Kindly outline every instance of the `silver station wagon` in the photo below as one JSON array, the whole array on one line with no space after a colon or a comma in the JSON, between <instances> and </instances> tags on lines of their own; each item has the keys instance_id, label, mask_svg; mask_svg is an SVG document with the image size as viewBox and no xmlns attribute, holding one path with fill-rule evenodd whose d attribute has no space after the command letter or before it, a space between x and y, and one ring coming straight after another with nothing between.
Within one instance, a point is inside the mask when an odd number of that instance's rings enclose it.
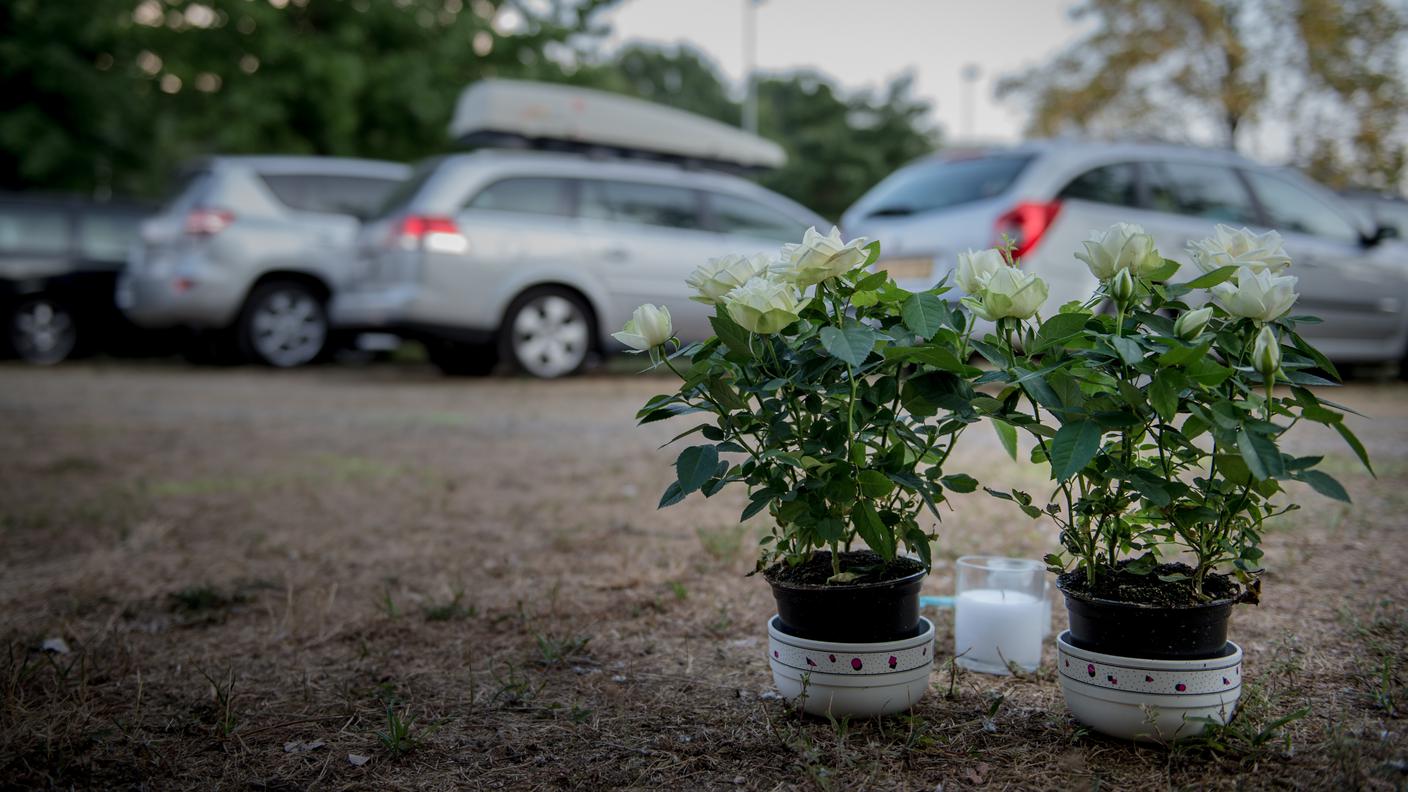
<instances>
[{"instance_id":1,"label":"silver station wagon","mask_svg":"<svg viewBox=\"0 0 1408 792\"><path fill-rule=\"evenodd\" d=\"M886 258L878 263L909 289L924 288L954 268L958 252L992 246L1005 234L1015 239L1022 266L1042 276L1050 285L1050 304L1056 305L1091 294L1096 282L1084 264L1073 256L1089 233L1122 221L1139 224L1153 237L1161 253L1189 265L1188 242L1211 235L1216 224L1281 232L1301 296L1293 313L1319 316L1324 322L1303 330L1333 360L1348 362L1401 361L1408 346L1408 245L1369 223L1338 196L1294 172L1262 166L1228 151L1168 145L1103 143L1053 140L1008 147L947 152L904 166L864 195L841 219L846 235L881 239Z\"/></svg>"},{"instance_id":2,"label":"silver station wagon","mask_svg":"<svg viewBox=\"0 0 1408 792\"><path fill-rule=\"evenodd\" d=\"M799 238L807 227L829 225L812 211L713 165L781 162L775 145L728 127L678 111L593 91L499 81L467 90L455 123L495 134L478 142L503 145L506 126L519 130L511 139L532 147L533 139L574 137L571 152L488 148L424 162L379 216L362 227L355 279L335 297L331 309L335 324L361 329L389 331L424 342L432 362L449 374L485 374L501 362L534 376L551 379L577 372L596 354L621 348L609 333L620 328L642 302L668 306L681 337L698 339L710 335L706 306L691 301L685 277L707 259L741 251L768 251ZM643 157L641 146L655 146L672 157Z\"/></svg>"}]
</instances>

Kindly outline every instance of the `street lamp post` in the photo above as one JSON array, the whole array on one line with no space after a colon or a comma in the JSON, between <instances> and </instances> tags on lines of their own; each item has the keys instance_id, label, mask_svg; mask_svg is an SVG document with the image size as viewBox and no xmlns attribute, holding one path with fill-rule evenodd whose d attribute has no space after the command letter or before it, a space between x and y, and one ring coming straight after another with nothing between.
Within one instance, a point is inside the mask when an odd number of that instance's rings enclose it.
<instances>
[{"instance_id":1,"label":"street lamp post","mask_svg":"<svg viewBox=\"0 0 1408 792\"><path fill-rule=\"evenodd\" d=\"M743 127L746 131L757 134L758 129L758 116L756 80L754 75L756 58L756 8L763 0L743 0L743 49L746 93L743 109Z\"/></svg>"},{"instance_id":2,"label":"street lamp post","mask_svg":"<svg viewBox=\"0 0 1408 792\"><path fill-rule=\"evenodd\" d=\"M976 84L981 75L981 69L977 64L969 63L962 68L961 75L964 84L963 89L962 116L960 120L960 127L963 138L970 139L974 136L975 98Z\"/></svg>"}]
</instances>

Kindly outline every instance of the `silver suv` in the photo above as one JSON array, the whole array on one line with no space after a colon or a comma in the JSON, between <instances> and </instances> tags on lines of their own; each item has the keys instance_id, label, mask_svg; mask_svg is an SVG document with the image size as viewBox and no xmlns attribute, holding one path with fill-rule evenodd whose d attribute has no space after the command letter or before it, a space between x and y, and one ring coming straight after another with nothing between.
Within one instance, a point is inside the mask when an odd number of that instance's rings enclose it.
<instances>
[{"instance_id":1,"label":"silver suv","mask_svg":"<svg viewBox=\"0 0 1408 792\"><path fill-rule=\"evenodd\" d=\"M295 367L316 360L326 347L330 331L325 304L346 276L361 219L374 212L411 173L407 166L388 162L314 157L230 156L205 160L187 172L174 196L158 214L143 224L140 243L135 246L118 287L118 304L135 323L147 327L185 327L213 331L221 341L228 340L245 357L276 367Z\"/></svg>"},{"instance_id":2,"label":"silver suv","mask_svg":"<svg viewBox=\"0 0 1408 792\"><path fill-rule=\"evenodd\" d=\"M746 250L770 250L825 221L804 207L736 176L668 164L535 151L484 150L426 161L391 202L385 215L365 224L360 238L357 283L338 293L331 307L335 323L368 330L387 330L424 341L432 362L450 374L486 374L501 360L537 378L559 377L579 371L594 353L620 348L608 334L623 325L634 308L644 302L668 305L682 338L704 338L710 333L705 306L689 301L686 274L708 258Z\"/></svg>"},{"instance_id":3,"label":"silver suv","mask_svg":"<svg viewBox=\"0 0 1408 792\"><path fill-rule=\"evenodd\" d=\"M1164 255L1188 263L1187 242L1210 235L1216 224L1279 230L1293 259L1301 295L1295 312L1320 316L1324 322L1304 330L1329 357L1346 362L1399 360L1408 344L1408 246L1367 223L1339 197L1293 171L1265 167L1227 151L1166 145L1058 141L1037 141L1013 147L948 152L904 166L868 192L842 217L846 235L881 239L887 259L877 263L909 288L928 286L954 267L959 251L992 246L1004 233L1016 239L1023 265L1049 282L1051 306L1087 296L1095 286L1092 274L1073 255L1090 232L1121 221L1143 225Z\"/></svg>"}]
</instances>

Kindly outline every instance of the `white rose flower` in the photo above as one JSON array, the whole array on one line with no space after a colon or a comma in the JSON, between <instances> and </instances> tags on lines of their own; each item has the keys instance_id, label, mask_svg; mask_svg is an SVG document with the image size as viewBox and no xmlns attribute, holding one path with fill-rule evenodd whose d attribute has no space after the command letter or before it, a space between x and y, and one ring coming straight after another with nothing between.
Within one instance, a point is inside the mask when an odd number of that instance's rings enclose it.
<instances>
[{"instance_id":1,"label":"white rose flower","mask_svg":"<svg viewBox=\"0 0 1408 792\"><path fill-rule=\"evenodd\" d=\"M1188 250L1198 268L1205 273L1227 266L1237 266L1259 271L1263 270L1278 273L1291 266L1291 258L1284 250L1281 236L1275 231L1257 234L1245 228L1237 229L1220 224L1215 227L1214 236L1188 243Z\"/></svg>"},{"instance_id":2,"label":"white rose flower","mask_svg":"<svg viewBox=\"0 0 1408 792\"><path fill-rule=\"evenodd\" d=\"M1212 287L1211 291L1215 299L1229 314L1262 322L1269 322L1285 314L1299 297L1294 290L1297 282L1297 277L1274 275L1270 270L1247 268L1238 269L1230 280Z\"/></svg>"},{"instance_id":3,"label":"white rose flower","mask_svg":"<svg viewBox=\"0 0 1408 792\"><path fill-rule=\"evenodd\" d=\"M1252 356L1253 367L1266 378L1272 378L1280 366L1282 358L1280 347L1276 337L1270 326L1262 326L1254 341Z\"/></svg>"},{"instance_id":4,"label":"white rose flower","mask_svg":"<svg viewBox=\"0 0 1408 792\"><path fill-rule=\"evenodd\" d=\"M797 320L802 306L801 298L796 287L789 281L775 275L768 274L757 276L728 293L723 299L723 305L728 314L737 324L754 333L763 334L772 334L780 331Z\"/></svg>"},{"instance_id":5,"label":"white rose flower","mask_svg":"<svg viewBox=\"0 0 1408 792\"><path fill-rule=\"evenodd\" d=\"M976 295L983 291L989 278L997 271L1008 266L1002 252L994 248L979 251L969 250L958 255L958 264L955 274L956 283L965 294Z\"/></svg>"},{"instance_id":6,"label":"white rose flower","mask_svg":"<svg viewBox=\"0 0 1408 792\"><path fill-rule=\"evenodd\" d=\"M718 304L726 294L754 277L767 271L772 261L767 255L759 253L752 256L731 255L710 259L704 264L695 269L686 280L686 284L697 291L698 295L689 299L706 304Z\"/></svg>"},{"instance_id":7,"label":"white rose flower","mask_svg":"<svg viewBox=\"0 0 1408 792\"><path fill-rule=\"evenodd\" d=\"M635 350L646 351L663 345L673 337L672 321L667 307L643 304L634 311L631 319L622 330L611 335L619 341Z\"/></svg>"},{"instance_id":8,"label":"white rose flower","mask_svg":"<svg viewBox=\"0 0 1408 792\"><path fill-rule=\"evenodd\" d=\"M822 235L813 227L807 230L800 244L790 243L783 246L780 261L774 265L774 271L802 288L821 283L865 264L868 255L864 248L868 243L867 239L859 238L844 242L838 228L833 226L828 234Z\"/></svg>"},{"instance_id":9,"label":"white rose flower","mask_svg":"<svg viewBox=\"0 0 1408 792\"><path fill-rule=\"evenodd\" d=\"M1210 307L1204 307L1181 314L1175 322L1174 327L1174 332L1176 336L1185 341L1191 340L1201 334L1206 327L1214 310Z\"/></svg>"},{"instance_id":10,"label":"white rose flower","mask_svg":"<svg viewBox=\"0 0 1408 792\"><path fill-rule=\"evenodd\" d=\"M1153 239L1141 226L1127 223L1116 223L1103 232L1094 231L1083 244L1085 251L1075 253L1076 258L1086 263L1091 272L1102 282L1108 281L1121 271L1128 270L1135 276L1147 276L1163 265L1163 258L1155 248Z\"/></svg>"},{"instance_id":11,"label":"white rose flower","mask_svg":"<svg viewBox=\"0 0 1408 792\"><path fill-rule=\"evenodd\" d=\"M1048 297L1048 285L1039 277L1013 267L1004 266L990 276L984 289L978 294L963 298L962 302L980 318L990 321L1006 318L1027 319L1037 312Z\"/></svg>"}]
</instances>

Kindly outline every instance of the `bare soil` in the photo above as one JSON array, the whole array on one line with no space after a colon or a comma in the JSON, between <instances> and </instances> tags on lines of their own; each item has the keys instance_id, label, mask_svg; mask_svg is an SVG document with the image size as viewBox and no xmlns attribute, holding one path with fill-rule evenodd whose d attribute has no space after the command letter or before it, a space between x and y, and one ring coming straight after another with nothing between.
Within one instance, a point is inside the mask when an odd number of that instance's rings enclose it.
<instances>
[{"instance_id":1,"label":"bare soil","mask_svg":"<svg viewBox=\"0 0 1408 792\"><path fill-rule=\"evenodd\" d=\"M935 672L931 694L908 716L842 724L800 718L775 696L763 652L771 595L752 569L760 522L738 525L744 494L730 491L657 511L676 451L656 448L684 426L633 427L634 409L670 383L649 377L599 375L557 384L508 379L449 381L419 367L348 368L295 372L98 363L45 370L0 366L0 788L115 789L747 789L1402 788L1408 784L1408 561L1408 387L1362 383L1333 396L1371 417L1349 419L1374 455L1378 479L1361 472L1334 433L1302 431L1295 452L1322 454L1356 501L1348 508L1296 487L1304 508L1270 526L1261 606L1237 608L1230 629L1246 651L1244 706L1234 724L1201 747L1136 747L1087 733L1067 716L1049 649L1040 673L999 679L945 666ZM978 551L1039 558L1055 546L1055 529L979 492L953 500L924 594L951 594L953 558ZM992 486L1048 491L1040 468L1009 464L987 427L977 427L949 465ZM952 651L952 613L936 610L939 649Z\"/></svg>"}]
</instances>

